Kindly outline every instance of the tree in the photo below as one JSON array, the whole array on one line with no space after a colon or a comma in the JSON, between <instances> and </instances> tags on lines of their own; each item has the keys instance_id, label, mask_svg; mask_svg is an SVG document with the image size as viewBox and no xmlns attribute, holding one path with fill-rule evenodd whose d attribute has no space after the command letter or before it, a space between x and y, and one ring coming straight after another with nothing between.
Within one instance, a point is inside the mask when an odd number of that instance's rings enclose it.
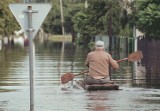
<instances>
[{"instance_id":1,"label":"tree","mask_svg":"<svg viewBox=\"0 0 160 111\"><path fill-rule=\"evenodd\" d=\"M66 14L64 18L65 19L65 23L64 24L66 33L71 33L72 37L72 42L75 42L76 37L76 33L74 27L74 21L73 20L74 16L82 10L83 10L84 6L84 4L82 3L76 3L72 4L68 4L66 8L67 12L66 10Z\"/></svg>"},{"instance_id":2,"label":"tree","mask_svg":"<svg viewBox=\"0 0 160 111\"><path fill-rule=\"evenodd\" d=\"M42 28L43 26L43 28L46 33L57 34L61 34L61 27L60 12L59 1L56 1L52 3L52 8L44 22Z\"/></svg>"},{"instance_id":3,"label":"tree","mask_svg":"<svg viewBox=\"0 0 160 111\"><path fill-rule=\"evenodd\" d=\"M142 31L144 34L145 32L146 37L156 39L160 39L160 29L159 31L160 27L160 1L158 0L139 0L135 2L135 6L137 10L136 9L137 13L136 15L135 13L136 21L135 19L136 23L136 27Z\"/></svg>"},{"instance_id":4,"label":"tree","mask_svg":"<svg viewBox=\"0 0 160 111\"><path fill-rule=\"evenodd\" d=\"M8 4L14 1L12 0L7 0L4 2L5 1L0 1L0 34L4 36L5 35L10 35L16 30L19 28L19 25L15 19L8 6L10 5Z\"/></svg>"},{"instance_id":5,"label":"tree","mask_svg":"<svg viewBox=\"0 0 160 111\"><path fill-rule=\"evenodd\" d=\"M87 18L89 18L87 14L82 11L79 12L74 16L72 20L74 23L74 30L78 33L80 34L80 38L81 38L79 42L83 42L84 44L88 44L89 43L92 36L93 35L89 32L91 32L91 28L89 28L89 21L88 23L89 19Z\"/></svg>"},{"instance_id":6,"label":"tree","mask_svg":"<svg viewBox=\"0 0 160 111\"><path fill-rule=\"evenodd\" d=\"M98 34L103 34L107 35L108 33L112 31L112 35L118 35L121 29L121 20L123 15L122 13L123 7L121 4L122 1L120 0L91 0L87 2L89 3L88 8L83 11L79 12L74 18L74 27L76 31L81 33L82 36L83 34L83 42L88 41L94 40L93 39L93 37ZM113 27L110 27L111 26Z\"/></svg>"},{"instance_id":7,"label":"tree","mask_svg":"<svg viewBox=\"0 0 160 111\"><path fill-rule=\"evenodd\" d=\"M85 8L85 1L87 0L63 0L64 22L65 33L71 33L75 39L76 33L80 33L80 36L82 41L81 42L85 44L90 42L90 41L94 40L95 35L99 34L106 35L110 32L110 36L115 35L119 35L122 30L126 30L126 26L127 28L129 27L127 23L128 20L125 8L124 9L123 2L125 0L88 0L88 8ZM56 1L50 0L53 1L53 6L43 25L43 29L48 33L55 34L62 34L61 24L60 11L59 1Z\"/></svg>"},{"instance_id":8,"label":"tree","mask_svg":"<svg viewBox=\"0 0 160 111\"><path fill-rule=\"evenodd\" d=\"M53 34L62 34L61 21L60 7L60 3L59 0L55 1L56 0L50 0L54 3L52 3L52 8L45 21L43 25L43 30L44 28L45 32ZM63 8L64 22L65 32L68 33L72 33L73 31L73 24L72 19L76 13L82 9L82 5L81 1L77 0L63 0Z\"/></svg>"}]
</instances>

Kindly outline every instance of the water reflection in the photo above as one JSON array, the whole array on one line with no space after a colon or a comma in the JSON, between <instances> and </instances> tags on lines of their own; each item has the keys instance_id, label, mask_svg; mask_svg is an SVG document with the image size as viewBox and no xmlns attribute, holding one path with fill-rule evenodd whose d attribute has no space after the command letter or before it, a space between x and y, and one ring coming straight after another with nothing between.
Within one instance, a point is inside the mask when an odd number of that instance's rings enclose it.
<instances>
[{"instance_id":1,"label":"water reflection","mask_svg":"<svg viewBox=\"0 0 160 111\"><path fill-rule=\"evenodd\" d=\"M89 101L87 105L87 109L90 109L87 111L108 111L110 109L108 105L107 107L108 96L107 98L108 95L102 91L101 90L98 94L94 92L87 93L89 94L87 95L86 96L88 101Z\"/></svg>"},{"instance_id":2,"label":"water reflection","mask_svg":"<svg viewBox=\"0 0 160 111\"><path fill-rule=\"evenodd\" d=\"M139 88L136 86L134 86L133 76L135 77L132 72L133 70L132 63L127 61L120 63L120 69L116 71L112 69L112 80L119 84L122 90L116 91L105 91L89 92L79 89L72 87L71 82L63 86L60 82L60 76L67 72L77 73L82 71L86 68L84 65L85 59L88 52L87 48L80 47L76 47L70 43L65 43L63 52L62 50L62 42L55 42L45 41L42 45L42 43L35 42L35 111L123 111L138 110L142 111L149 110L157 110L160 108L159 104L160 96L160 89L149 89L143 87ZM16 47L12 49L2 49L0 52L0 99L0 111L29 111L29 57L29 52L28 47ZM75 78L75 80L83 79L83 75L82 75ZM144 71L139 71L139 77ZM122 56L119 58L123 58L126 55L120 54ZM142 65L139 69L143 69Z\"/></svg>"}]
</instances>

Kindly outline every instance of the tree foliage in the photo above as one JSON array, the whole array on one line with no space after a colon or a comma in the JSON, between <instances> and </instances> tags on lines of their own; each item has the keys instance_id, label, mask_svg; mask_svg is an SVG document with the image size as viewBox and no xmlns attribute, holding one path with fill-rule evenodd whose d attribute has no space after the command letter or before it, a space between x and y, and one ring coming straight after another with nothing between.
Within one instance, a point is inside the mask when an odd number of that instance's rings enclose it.
<instances>
[{"instance_id":1,"label":"tree foliage","mask_svg":"<svg viewBox=\"0 0 160 111\"><path fill-rule=\"evenodd\" d=\"M9 3L11 3L14 1L12 0L5 0L5 2L1 0L0 3L0 34L4 36L5 35L9 35L13 33L13 32L19 28L19 26L12 13L11 14L11 10L9 8Z\"/></svg>"},{"instance_id":2,"label":"tree foliage","mask_svg":"<svg viewBox=\"0 0 160 111\"><path fill-rule=\"evenodd\" d=\"M94 36L99 34L106 35L110 32L112 32L112 35L118 35L121 33L125 34L124 33L126 31L129 32L127 29L130 28L128 24L128 20L127 13L123 5L123 1L126 1L124 0L88 0L88 8L85 8L85 0L61 0L63 1L63 5L64 25L65 31L67 34L70 33L73 35L76 35L76 33L80 33L80 36L83 43L87 42L87 43L94 39ZM43 29L48 33L55 34L62 34L61 21L60 4L59 0L58 1L50 0L54 3L53 4L52 8L48 16L43 25ZM124 30L126 30L125 31L121 31ZM126 34L128 34L129 33L125 33Z\"/></svg>"},{"instance_id":3,"label":"tree foliage","mask_svg":"<svg viewBox=\"0 0 160 111\"><path fill-rule=\"evenodd\" d=\"M84 37L84 41L88 41L92 40L92 38L96 35L101 34L105 35L109 34L109 29L111 28L113 36L114 35L118 35L120 32L122 26L121 21L122 23L123 11L123 7L121 4L122 1L120 0L90 0L92 1L88 1L88 8L85 9L76 14L73 18L74 23L74 27L77 32L82 33L80 34ZM112 27L109 28L109 22L112 26ZM112 18L112 21L109 19Z\"/></svg>"},{"instance_id":4,"label":"tree foliage","mask_svg":"<svg viewBox=\"0 0 160 111\"><path fill-rule=\"evenodd\" d=\"M61 19L60 4L59 0L55 1L56 0L51 0L52 6L52 8L43 25L43 30L44 28L45 32L53 34L62 34L62 30L61 25L62 27ZM62 0L63 4L63 8L64 22L65 32L68 33L72 33L73 31L73 23L72 19L76 13L80 11L81 9L82 11L82 3L80 3L84 0Z\"/></svg>"},{"instance_id":5,"label":"tree foliage","mask_svg":"<svg viewBox=\"0 0 160 111\"><path fill-rule=\"evenodd\" d=\"M52 4L52 8L47 17L43 25L43 28L45 32L53 34L60 34L61 32L61 18L60 20L61 16L60 18L60 12L59 1L57 1Z\"/></svg>"},{"instance_id":6,"label":"tree foliage","mask_svg":"<svg viewBox=\"0 0 160 111\"><path fill-rule=\"evenodd\" d=\"M138 29L139 29L147 35L145 36L149 38L160 39L160 1L158 0L138 0L137 2L136 0L135 6L137 10L137 14L135 15L136 17L136 25Z\"/></svg>"}]
</instances>

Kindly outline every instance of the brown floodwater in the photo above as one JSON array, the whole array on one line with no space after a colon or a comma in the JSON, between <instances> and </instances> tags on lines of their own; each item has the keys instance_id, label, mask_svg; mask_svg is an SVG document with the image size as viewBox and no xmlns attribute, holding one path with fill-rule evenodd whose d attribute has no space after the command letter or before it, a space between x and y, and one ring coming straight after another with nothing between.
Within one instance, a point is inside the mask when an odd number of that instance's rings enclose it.
<instances>
[{"instance_id":1,"label":"brown floodwater","mask_svg":"<svg viewBox=\"0 0 160 111\"><path fill-rule=\"evenodd\" d=\"M43 43L35 43L35 62L34 71L35 69L34 78L35 83L34 88L34 110L37 111L159 111L160 107L160 89L151 87L147 87L143 84L145 80L141 81L137 79L134 82L133 78L143 78L145 74L143 67L138 67L135 72L134 64L136 64L127 62L120 63L120 69L116 71L112 71L112 80L116 82L120 86L120 90L112 91L85 91L80 87L76 85L75 81L62 85L60 81L61 75L67 72L71 72L75 74L82 71L86 69L84 65L85 58L88 51L86 48L79 47L75 47L69 43L64 43L64 50L62 43L50 42ZM0 111L30 111L30 97L29 74L29 51L28 47L21 47L17 46L13 48L3 48L0 52ZM79 80L83 79L83 75L77 77L75 77L74 80ZM141 76L139 77L135 75Z\"/></svg>"}]
</instances>

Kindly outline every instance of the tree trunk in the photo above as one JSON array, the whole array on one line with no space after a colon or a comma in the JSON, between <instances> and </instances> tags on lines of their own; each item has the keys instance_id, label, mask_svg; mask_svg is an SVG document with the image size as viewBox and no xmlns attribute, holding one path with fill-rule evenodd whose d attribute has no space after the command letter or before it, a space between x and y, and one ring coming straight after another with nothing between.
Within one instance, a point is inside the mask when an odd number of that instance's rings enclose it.
<instances>
[{"instance_id":1,"label":"tree trunk","mask_svg":"<svg viewBox=\"0 0 160 111\"><path fill-rule=\"evenodd\" d=\"M110 16L109 19L109 25L108 30L109 32L108 31L109 35L109 52L111 55L112 51L112 16Z\"/></svg>"}]
</instances>

